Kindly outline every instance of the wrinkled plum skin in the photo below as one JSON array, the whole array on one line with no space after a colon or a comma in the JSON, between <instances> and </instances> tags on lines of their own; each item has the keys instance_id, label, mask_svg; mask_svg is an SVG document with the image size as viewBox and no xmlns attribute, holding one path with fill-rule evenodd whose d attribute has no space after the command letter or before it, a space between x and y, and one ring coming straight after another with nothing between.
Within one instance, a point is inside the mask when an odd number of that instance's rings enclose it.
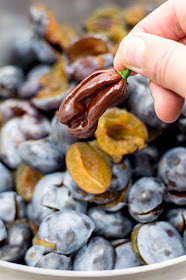
<instances>
[{"instance_id":1,"label":"wrinkled plum skin","mask_svg":"<svg viewBox=\"0 0 186 280\"><path fill-rule=\"evenodd\" d=\"M17 219L15 218L21 219L25 217L26 213L26 207L22 197L20 197L17 193L13 191L8 191L10 192L1 192L0 195L0 219L5 223L11 223Z\"/></svg>"},{"instance_id":2,"label":"wrinkled plum skin","mask_svg":"<svg viewBox=\"0 0 186 280\"><path fill-rule=\"evenodd\" d=\"M77 200L84 201L92 201L94 198L94 194L89 193L84 191L78 187L78 186L73 179L68 171L67 169L64 175L64 185L65 185L70 189L72 197Z\"/></svg>"},{"instance_id":3,"label":"wrinkled plum skin","mask_svg":"<svg viewBox=\"0 0 186 280\"><path fill-rule=\"evenodd\" d=\"M9 170L4 164L0 162L0 172L1 176L0 185L0 192L9 191L13 191L14 184L13 180L13 176Z\"/></svg>"},{"instance_id":4,"label":"wrinkled plum skin","mask_svg":"<svg viewBox=\"0 0 186 280\"><path fill-rule=\"evenodd\" d=\"M122 163L118 164L113 164L112 167L112 180L109 189L109 191L119 191L125 188L129 182L129 181L131 177L132 172L131 168L130 163L126 158Z\"/></svg>"},{"instance_id":5,"label":"wrinkled plum skin","mask_svg":"<svg viewBox=\"0 0 186 280\"><path fill-rule=\"evenodd\" d=\"M186 209L182 208L171 208L173 209L168 209L165 214L165 219L175 227L181 233L179 234L183 234L183 233L186 228Z\"/></svg>"},{"instance_id":6,"label":"wrinkled plum skin","mask_svg":"<svg viewBox=\"0 0 186 280\"><path fill-rule=\"evenodd\" d=\"M49 208L42 205L42 198L49 192L51 187L55 186L59 186L63 184L64 177L64 173L62 172L55 172L45 176L39 180L35 187L32 200L30 204L28 204L27 213L28 218L35 224L39 226L44 219L53 212L53 210Z\"/></svg>"},{"instance_id":7,"label":"wrinkled plum skin","mask_svg":"<svg viewBox=\"0 0 186 280\"><path fill-rule=\"evenodd\" d=\"M122 269L127 268L140 266L141 264L140 260L137 257L132 248L131 242L124 242L124 243L116 247L115 252L116 250L116 261L114 269Z\"/></svg>"},{"instance_id":8,"label":"wrinkled plum skin","mask_svg":"<svg viewBox=\"0 0 186 280\"><path fill-rule=\"evenodd\" d=\"M185 193L186 189L186 172L185 174L186 166L186 148L182 147L177 147L172 149L171 149L164 154L161 159L159 163L158 169L158 173L159 177L163 180L166 186L167 191L167 195L166 197L167 201L173 202L174 203L178 205L186 205L186 200L184 194L182 197L182 192Z\"/></svg>"},{"instance_id":9,"label":"wrinkled plum skin","mask_svg":"<svg viewBox=\"0 0 186 280\"><path fill-rule=\"evenodd\" d=\"M186 141L186 117L180 117L177 122L176 125L177 132L176 130L176 136L178 143L180 143L184 145L184 144Z\"/></svg>"},{"instance_id":10,"label":"wrinkled plum skin","mask_svg":"<svg viewBox=\"0 0 186 280\"><path fill-rule=\"evenodd\" d=\"M186 250L186 231L185 229L183 236L183 243Z\"/></svg>"},{"instance_id":11,"label":"wrinkled plum skin","mask_svg":"<svg viewBox=\"0 0 186 280\"><path fill-rule=\"evenodd\" d=\"M19 66L25 71L23 72L28 72L31 68L35 66L35 56L32 47L32 39L33 33L27 30L26 31L16 36L14 43L13 49L14 59L15 63Z\"/></svg>"},{"instance_id":12,"label":"wrinkled plum skin","mask_svg":"<svg viewBox=\"0 0 186 280\"><path fill-rule=\"evenodd\" d=\"M60 123L58 119L58 115L55 115L52 120L51 127L51 134L53 139L59 147L60 147L64 154L66 154L67 151L71 144L72 144L78 141L78 139L72 136L71 135L68 131L68 130L67 126Z\"/></svg>"},{"instance_id":13,"label":"wrinkled plum skin","mask_svg":"<svg viewBox=\"0 0 186 280\"><path fill-rule=\"evenodd\" d=\"M43 253L42 250L38 251L35 250L34 245L27 250L27 251L25 255L25 260L26 264L33 267L37 267L49 269L63 270L67 270L71 268L71 257L66 256L64 255L60 255L52 252L45 255L43 250Z\"/></svg>"},{"instance_id":14,"label":"wrinkled plum skin","mask_svg":"<svg viewBox=\"0 0 186 280\"><path fill-rule=\"evenodd\" d=\"M46 117L40 114L39 114L35 116L24 115L21 119L20 128L20 130L23 134L25 138L25 140L29 139L38 140L49 135L50 133L50 123Z\"/></svg>"},{"instance_id":15,"label":"wrinkled plum skin","mask_svg":"<svg viewBox=\"0 0 186 280\"><path fill-rule=\"evenodd\" d=\"M12 118L17 116L20 117L24 115L24 114L35 117L39 115L38 111L31 105L29 101L17 99L8 99L1 103L0 104L0 109L1 119L1 123L3 124Z\"/></svg>"},{"instance_id":16,"label":"wrinkled plum skin","mask_svg":"<svg viewBox=\"0 0 186 280\"><path fill-rule=\"evenodd\" d=\"M95 227L94 232L98 235L104 236L107 238L112 238L110 239L117 238L124 238L128 235L131 230L133 226L133 222L127 217L125 216L120 212L119 211L115 213L108 213L103 210L96 207L93 207L88 210L88 214L90 218L94 221L95 225Z\"/></svg>"},{"instance_id":17,"label":"wrinkled plum skin","mask_svg":"<svg viewBox=\"0 0 186 280\"><path fill-rule=\"evenodd\" d=\"M21 98L26 98L24 99L30 98L36 95L38 91L39 91L41 87L40 83L40 79L43 75L47 74L50 70L50 67L46 65L40 65L35 67L28 73L28 74L26 79L19 90L18 95Z\"/></svg>"},{"instance_id":18,"label":"wrinkled plum skin","mask_svg":"<svg viewBox=\"0 0 186 280\"><path fill-rule=\"evenodd\" d=\"M50 138L44 138L46 139L42 139L35 141L24 141L19 147L19 153L21 157L21 159L34 169L38 171L46 174L49 173L62 169L64 162L64 156L60 149L53 142Z\"/></svg>"},{"instance_id":19,"label":"wrinkled plum skin","mask_svg":"<svg viewBox=\"0 0 186 280\"><path fill-rule=\"evenodd\" d=\"M35 249L35 248L36 247L32 246L26 251L25 258L25 263L29 266L30 266L34 267L39 260L40 260L42 256L42 252L38 251L40 252L36 252Z\"/></svg>"},{"instance_id":20,"label":"wrinkled plum skin","mask_svg":"<svg viewBox=\"0 0 186 280\"><path fill-rule=\"evenodd\" d=\"M92 237L94 238L90 239L89 243L80 249L75 256L73 263L73 269L79 271L92 271L109 270L113 269L115 261L115 251L113 247L110 242L105 239L101 237Z\"/></svg>"},{"instance_id":21,"label":"wrinkled plum skin","mask_svg":"<svg viewBox=\"0 0 186 280\"><path fill-rule=\"evenodd\" d=\"M10 168L15 169L13 168L17 168L21 161L20 157L17 151L17 147L16 143L22 142L24 139L21 134L20 132L16 133L15 130L17 129L18 125L18 124L17 120L13 119L15 120L11 120L11 124L9 123L10 126L8 128L8 124L6 124L6 129L4 126L3 129L1 131L1 148L2 146L1 154L0 156L2 161ZM8 139L2 139L5 138L6 132L11 130L12 128L12 124L13 126L12 135L10 134L9 136L11 137L7 140L9 140L11 144L10 147L6 140ZM10 148L8 151L6 148L6 147L7 143Z\"/></svg>"},{"instance_id":22,"label":"wrinkled plum skin","mask_svg":"<svg viewBox=\"0 0 186 280\"><path fill-rule=\"evenodd\" d=\"M52 252L48 254L43 256L36 264L35 267L43 268L48 269L65 270L69 270L71 267L71 257L66 256L64 255L60 255Z\"/></svg>"},{"instance_id":23,"label":"wrinkled plum skin","mask_svg":"<svg viewBox=\"0 0 186 280\"><path fill-rule=\"evenodd\" d=\"M7 238L7 231L5 225L1 219L0 220L0 242L1 242Z\"/></svg>"},{"instance_id":24,"label":"wrinkled plum skin","mask_svg":"<svg viewBox=\"0 0 186 280\"><path fill-rule=\"evenodd\" d=\"M33 27L34 32L40 36L40 37L44 37L45 36L48 23L48 19L47 16L44 11L38 9L33 6L30 9L30 16Z\"/></svg>"},{"instance_id":25,"label":"wrinkled plum skin","mask_svg":"<svg viewBox=\"0 0 186 280\"><path fill-rule=\"evenodd\" d=\"M20 222L21 223L14 224L9 227L7 232L8 234L7 238L2 244L0 250L0 259L3 260L12 262L16 262L24 258L24 256L30 245L31 247L33 234L31 229L28 224Z\"/></svg>"},{"instance_id":26,"label":"wrinkled plum skin","mask_svg":"<svg viewBox=\"0 0 186 280\"><path fill-rule=\"evenodd\" d=\"M57 58L56 53L55 53L53 48L45 41L36 37L33 37L32 40L32 48L35 55L36 59L39 63L45 63L50 65L55 63L57 60Z\"/></svg>"},{"instance_id":27,"label":"wrinkled plum skin","mask_svg":"<svg viewBox=\"0 0 186 280\"><path fill-rule=\"evenodd\" d=\"M180 118L177 120L176 125L176 136L177 142L182 144L183 142L183 146L186 140L186 102L185 100L184 104L181 114Z\"/></svg>"},{"instance_id":28,"label":"wrinkled plum skin","mask_svg":"<svg viewBox=\"0 0 186 280\"><path fill-rule=\"evenodd\" d=\"M17 94L19 88L22 84L24 79L24 74L21 68L20 68L16 66L11 66L5 66L0 68L0 98L10 98Z\"/></svg>"},{"instance_id":29,"label":"wrinkled plum skin","mask_svg":"<svg viewBox=\"0 0 186 280\"><path fill-rule=\"evenodd\" d=\"M87 207L87 203L85 202L78 201L73 199L69 188L67 186L63 185L61 187L55 186L51 186L51 187L46 194L42 197L41 204L46 207L53 209L61 210L65 209L74 210L84 213L86 213Z\"/></svg>"},{"instance_id":30,"label":"wrinkled plum skin","mask_svg":"<svg viewBox=\"0 0 186 280\"><path fill-rule=\"evenodd\" d=\"M135 77L135 80L141 84L146 85L144 86L149 86L149 79L148 79L145 77L141 75L137 74Z\"/></svg>"},{"instance_id":31,"label":"wrinkled plum skin","mask_svg":"<svg viewBox=\"0 0 186 280\"><path fill-rule=\"evenodd\" d=\"M185 250L184 248L182 239L178 231L170 224L166 222L161 221L161 222L150 223L141 226L138 233L137 238L137 245L140 255L146 264L150 264L171 259L177 257L181 256L185 254Z\"/></svg>"},{"instance_id":32,"label":"wrinkled plum skin","mask_svg":"<svg viewBox=\"0 0 186 280\"><path fill-rule=\"evenodd\" d=\"M132 156L132 161L134 166L134 170L133 177L135 179L140 179L140 178L145 176L150 177L155 176L157 172L157 166L159 158L159 153L156 147L152 146L150 146L136 153Z\"/></svg>"},{"instance_id":33,"label":"wrinkled plum skin","mask_svg":"<svg viewBox=\"0 0 186 280\"><path fill-rule=\"evenodd\" d=\"M19 117L15 117L7 121L1 129L0 138L0 144L1 148L0 153L0 158L9 168L14 169L18 167L21 162L21 158L18 151L20 145L24 140L31 139L39 139L49 134L50 124L46 117L43 116L36 112L36 115L32 115L26 114ZM9 113L11 117L12 112ZM9 118L9 116L4 116L7 117ZM24 113L24 107L23 110ZM18 109L19 111L19 106ZM11 111L11 107L10 110Z\"/></svg>"},{"instance_id":34,"label":"wrinkled plum skin","mask_svg":"<svg viewBox=\"0 0 186 280\"><path fill-rule=\"evenodd\" d=\"M109 54L103 54L102 56L98 57L88 56L84 58L82 58L76 61L71 64L66 66L66 70L70 78L74 80L79 82L81 81L93 72L101 68L99 66L100 62L101 59L102 63L102 69L111 68L113 63L113 58L112 54L108 53Z\"/></svg>"},{"instance_id":35,"label":"wrinkled plum skin","mask_svg":"<svg viewBox=\"0 0 186 280\"><path fill-rule=\"evenodd\" d=\"M158 178L150 177L142 177L142 178L135 182L131 187L128 194L129 211L132 217L139 222L144 223L151 222L157 219L158 217L161 213L163 209L160 207L163 202L165 190L165 186L164 185Z\"/></svg>"},{"instance_id":36,"label":"wrinkled plum skin","mask_svg":"<svg viewBox=\"0 0 186 280\"><path fill-rule=\"evenodd\" d=\"M163 156L159 164L158 171L159 175L165 183L167 186L169 190L186 191L186 187L185 182L186 178L185 171L184 173L186 166L186 148L182 147L178 147L170 150L166 153Z\"/></svg>"},{"instance_id":37,"label":"wrinkled plum skin","mask_svg":"<svg viewBox=\"0 0 186 280\"><path fill-rule=\"evenodd\" d=\"M44 219L40 226L38 233L39 238L43 239L52 243L56 244L54 251L58 253L67 255L72 253L76 251L86 243L91 234L94 229L94 223L89 217L84 214L75 211L69 210L62 210L64 211L59 211L50 215ZM81 234L78 233L81 232Z\"/></svg>"},{"instance_id":38,"label":"wrinkled plum skin","mask_svg":"<svg viewBox=\"0 0 186 280\"><path fill-rule=\"evenodd\" d=\"M46 111L46 112L58 109L61 103L65 97L69 92L72 87L70 85L69 89L60 91L59 94L58 94L54 96L43 98L37 98L37 96L32 98L31 101L32 104L39 110Z\"/></svg>"},{"instance_id":39,"label":"wrinkled plum skin","mask_svg":"<svg viewBox=\"0 0 186 280\"><path fill-rule=\"evenodd\" d=\"M17 65L18 65L26 72L27 72L33 67L39 63L43 63L49 65L53 64L57 61L57 57L55 52L53 48L45 41L41 38L39 38L35 36L31 33L27 31L27 32L17 35L15 39L14 48L14 59Z\"/></svg>"}]
</instances>

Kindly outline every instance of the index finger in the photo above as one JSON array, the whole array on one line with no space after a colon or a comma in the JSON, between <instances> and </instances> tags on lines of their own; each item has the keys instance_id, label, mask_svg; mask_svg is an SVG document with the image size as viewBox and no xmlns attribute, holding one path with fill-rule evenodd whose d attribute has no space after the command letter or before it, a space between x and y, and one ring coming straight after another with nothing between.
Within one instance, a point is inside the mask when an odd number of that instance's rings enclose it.
<instances>
[{"instance_id":1,"label":"index finger","mask_svg":"<svg viewBox=\"0 0 186 280\"><path fill-rule=\"evenodd\" d=\"M159 36L165 38L177 41L185 37L186 31L186 5L185 0L169 0L162 5L137 24L129 34L134 33L143 32Z\"/></svg>"}]
</instances>

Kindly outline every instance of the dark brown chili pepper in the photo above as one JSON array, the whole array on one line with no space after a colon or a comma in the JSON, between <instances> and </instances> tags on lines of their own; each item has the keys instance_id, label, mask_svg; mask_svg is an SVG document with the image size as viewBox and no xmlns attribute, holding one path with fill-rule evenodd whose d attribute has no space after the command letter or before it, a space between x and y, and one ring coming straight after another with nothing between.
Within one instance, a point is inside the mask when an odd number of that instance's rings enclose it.
<instances>
[{"instance_id":1,"label":"dark brown chili pepper","mask_svg":"<svg viewBox=\"0 0 186 280\"><path fill-rule=\"evenodd\" d=\"M68 95L64 99L59 110L59 121L64 124L68 126L68 129L71 135L78 138L87 138L93 134L97 128L98 120L108 107L117 105L123 102L127 94L128 86L127 79L130 73L128 69L122 72L119 72L113 69L108 69L104 70L99 70L94 72L87 77L80 83L70 91Z\"/></svg>"}]
</instances>

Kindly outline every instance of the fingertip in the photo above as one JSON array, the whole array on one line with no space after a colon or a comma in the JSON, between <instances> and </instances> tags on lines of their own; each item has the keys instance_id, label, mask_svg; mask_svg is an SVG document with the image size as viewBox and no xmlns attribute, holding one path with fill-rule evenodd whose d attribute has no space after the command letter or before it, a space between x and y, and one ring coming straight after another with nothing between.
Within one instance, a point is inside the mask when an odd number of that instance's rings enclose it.
<instances>
[{"instance_id":1,"label":"fingertip","mask_svg":"<svg viewBox=\"0 0 186 280\"><path fill-rule=\"evenodd\" d=\"M125 41L128 36L128 35L124 37L122 41L121 41L115 56L114 59L114 68L119 71L122 71L126 69L123 57L123 51L122 53L123 45Z\"/></svg>"},{"instance_id":2,"label":"fingertip","mask_svg":"<svg viewBox=\"0 0 186 280\"><path fill-rule=\"evenodd\" d=\"M126 69L126 66L125 68L121 62L119 51L120 50L118 50L115 56L113 64L114 64L114 68L119 71L122 71Z\"/></svg>"},{"instance_id":3,"label":"fingertip","mask_svg":"<svg viewBox=\"0 0 186 280\"><path fill-rule=\"evenodd\" d=\"M153 82L150 82L150 87L151 93L155 103L155 111L157 115L160 120L166 123L171 123L176 121L180 115L181 112L183 107L184 101L184 99L172 91L164 88L158 85Z\"/></svg>"},{"instance_id":4,"label":"fingertip","mask_svg":"<svg viewBox=\"0 0 186 280\"><path fill-rule=\"evenodd\" d=\"M116 56L115 56L113 64L115 69L119 71L124 71L126 68L121 62L120 58L118 57L120 57L118 53L118 56L116 53ZM135 76L133 75L139 74L133 71L131 71L130 76Z\"/></svg>"}]
</instances>

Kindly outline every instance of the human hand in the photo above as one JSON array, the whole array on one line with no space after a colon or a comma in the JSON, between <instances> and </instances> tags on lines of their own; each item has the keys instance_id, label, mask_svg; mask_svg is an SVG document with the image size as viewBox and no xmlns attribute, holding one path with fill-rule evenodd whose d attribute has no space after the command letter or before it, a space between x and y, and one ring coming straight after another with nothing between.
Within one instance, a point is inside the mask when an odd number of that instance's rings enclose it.
<instances>
[{"instance_id":1,"label":"human hand","mask_svg":"<svg viewBox=\"0 0 186 280\"><path fill-rule=\"evenodd\" d=\"M186 5L185 0L169 0L135 26L133 30L122 41L114 59L114 65L117 70L121 71L126 67L150 79L150 88L152 96L155 102L155 110L158 117L165 122L170 123L176 120L180 115L186 96Z\"/></svg>"}]
</instances>

